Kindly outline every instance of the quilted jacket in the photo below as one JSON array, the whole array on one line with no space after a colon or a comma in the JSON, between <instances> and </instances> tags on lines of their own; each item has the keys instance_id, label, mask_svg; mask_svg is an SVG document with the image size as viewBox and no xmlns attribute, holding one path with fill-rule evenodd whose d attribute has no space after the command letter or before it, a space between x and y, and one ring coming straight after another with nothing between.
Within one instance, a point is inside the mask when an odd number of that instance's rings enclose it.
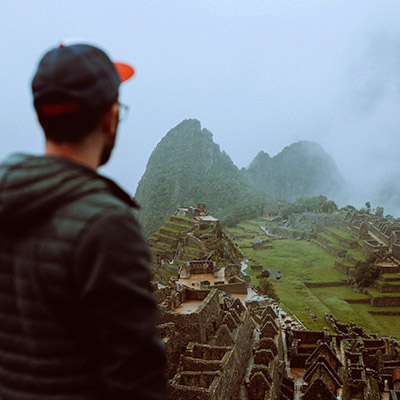
<instances>
[{"instance_id":1,"label":"quilted jacket","mask_svg":"<svg viewBox=\"0 0 400 400\"><path fill-rule=\"evenodd\" d=\"M151 291L148 265L149 253L132 213L134 201L112 181L81 165L59 158L17 154L0 164L0 399L30 400L143 399L166 399L165 352L156 328L156 308Z\"/></svg>"}]
</instances>

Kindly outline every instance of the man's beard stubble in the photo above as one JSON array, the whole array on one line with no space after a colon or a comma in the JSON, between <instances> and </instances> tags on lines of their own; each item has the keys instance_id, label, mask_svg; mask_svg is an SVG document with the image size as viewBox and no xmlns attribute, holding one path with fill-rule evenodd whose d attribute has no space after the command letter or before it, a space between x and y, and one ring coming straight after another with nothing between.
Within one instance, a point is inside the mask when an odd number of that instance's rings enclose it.
<instances>
[{"instance_id":1,"label":"man's beard stubble","mask_svg":"<svg viewBox=\"0 0 400 400\"><path fill-rule=\"evenodd\" d=\"M114 148L115 144L119 118L119 109L118 112L116 120L115 133L114 135L110 137L109 142L104 146L100 159L100 163L99 167L104 165L108 162L111 156L113 148Z\"/></svg>"},{"instance_id":2,"label":"man's beard stubble","mask_svg":"<svg viewBox=\"0 0 400 400\"><path fill-rule=\"evenodd\" d=\"M106 164L109 160L111 156L113 148L114 148L115 144L115 136L113 136L109 143L106 144L103 149L100 159L100 166L102 166Z\"/></svg>"}]
</instances>

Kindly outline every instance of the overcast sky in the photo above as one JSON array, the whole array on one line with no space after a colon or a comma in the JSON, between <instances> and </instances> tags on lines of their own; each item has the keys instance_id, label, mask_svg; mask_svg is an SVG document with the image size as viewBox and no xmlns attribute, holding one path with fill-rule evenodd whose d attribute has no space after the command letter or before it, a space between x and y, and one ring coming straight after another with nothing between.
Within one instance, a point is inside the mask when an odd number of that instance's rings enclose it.
<instances>
[{"instance_id":1,"label":"overcast sky","mask_svg":"<svg viewBox=\"0 0 400 400\"><path fill-rule=\"evenodd\" d=\"M353 184L355 196L352 201L361 205L374 199L373 194L378 186L393 173L400 173L399 152L400 136L400 2L395 0L117 0L113 2L102 0L2 0L0 14L1 81L0 158L16 151L40 153L43 147L43 139L33 111L30 83L38 62L45 51L62 41L79 38L101 46L113 59L130 62L137 72L134 78L123 86L120 100L131 107L128 119L121 125L117 147L109 164L100 171L113 178L133 195L152 151L165 134L185 118L196 118L213 133L215 142L228 153L238 167L247 167L260 149L274 156L290 143L300 140L317 141L333 157L343 175Z\"/></svg>"}]
</instances>

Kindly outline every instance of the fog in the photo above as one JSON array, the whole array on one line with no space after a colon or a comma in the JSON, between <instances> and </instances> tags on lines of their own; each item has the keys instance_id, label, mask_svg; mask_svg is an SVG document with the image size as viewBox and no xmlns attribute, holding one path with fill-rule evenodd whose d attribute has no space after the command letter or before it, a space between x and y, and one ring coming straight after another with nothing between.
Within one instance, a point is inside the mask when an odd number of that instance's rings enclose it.
<instances>
[{"instance_id":1,"label":"fog","mask_svg":"<svg viewBox=\"0 0 400 400\"><path fill-rule=\"evenodd\" d=\"M134 79L122 86L120 100L131 107L129 117L120 127L117 145L110 163L100 171L111 177L133 194L152 151L165 134L185 118L196 118L213 133L214 139L239 168L247 167L261 149L273 156L296 140L310 140L318 142L334 159L340 171L350 184L351 190L346 198L337 199L341 205L350 203L359 207L370 201L373 207L384 206L386 212L400 217L400 166L398 159L400 114L400 2L393 0L307 0L158 0L120 1L3 0L0 14L2 61L0 68L2 92L0 122L2 144L0 158L17 151L41 153L43 145L42 135L34 114L30 89L30 83L38 61L45 51L63 41L75 38L99 45L114 59L132 63L137 71Z\"/></svg>"}]
</instances>

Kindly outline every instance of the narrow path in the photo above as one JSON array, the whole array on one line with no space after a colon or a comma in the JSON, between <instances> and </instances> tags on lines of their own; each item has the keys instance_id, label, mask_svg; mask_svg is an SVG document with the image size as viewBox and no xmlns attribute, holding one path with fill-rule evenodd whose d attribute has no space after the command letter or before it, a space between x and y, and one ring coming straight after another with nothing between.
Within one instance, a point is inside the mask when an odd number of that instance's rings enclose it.
<instances>
[{"instance_id":1,"label":"narrow path","mask_svg":"<svg viewBox=\"0 0 400 400\"><path fill-rule=\"evenodd\" d=\"M277 239L282 239L282 237L278 235L276 235L269 233L269 232L266 228L266 227L260 225L260 227L268 237L274 238Z\"/></svg>"}]
</instances>

